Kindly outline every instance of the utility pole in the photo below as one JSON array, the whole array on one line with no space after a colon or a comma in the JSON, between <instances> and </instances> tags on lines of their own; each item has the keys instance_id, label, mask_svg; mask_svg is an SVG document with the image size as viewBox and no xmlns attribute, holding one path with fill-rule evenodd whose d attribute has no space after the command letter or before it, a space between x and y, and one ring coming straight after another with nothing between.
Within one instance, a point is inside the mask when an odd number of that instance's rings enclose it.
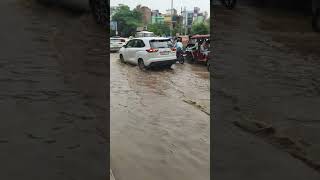
<instances>
[{"instance_id":1,"label":"utility pole","mask_svg":"<svg viewBox=\"0 0 320 180\"><path fill-rule=\"evenodd\" d=\"M116 32L116 36L118 36L118 32L117 21L115 21L115 26Z\"/></svg>"}]
</instances>

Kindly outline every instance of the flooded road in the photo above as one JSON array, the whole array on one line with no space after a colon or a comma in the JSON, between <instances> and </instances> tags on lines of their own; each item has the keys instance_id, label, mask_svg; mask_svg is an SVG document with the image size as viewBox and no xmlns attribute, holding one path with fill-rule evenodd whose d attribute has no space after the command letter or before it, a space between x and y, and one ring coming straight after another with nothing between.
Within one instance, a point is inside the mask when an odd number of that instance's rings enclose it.
<instances>
[{"instance_id":1,"label":"flooded road","mask_svg":"<svg viewBox=\"0 0 320 180\"><path fill-rule=\"evenodd\" d=\"M2 0L0 4L0 9L2 13L1 45L0 70L0 94L1 124L0 128L1 168L0 179L26 179L30 180L41 179L54 180L81 179L85 180L92 179L104 179L109 173L106 168L107 158L107 135L106 123L108 108L106 90L103 85L108 83L108 68L104 42L105 32L96 25L88 14L76 14L57 8L44 7L31 0Z\"/></svg>"},{"instance_id":2,"label":"flooded road","mask_svg":"<svg viewBox=\"0 0 320 180\"><path fill-rule=\"evenodd\" d=\"M228 179L230 171L221 171L221 169L228 169L234 172L234 176L243 179L248 179L247 173L251 174L250 179L320 179L319 162L320 128L319 119L320 115L318 109L320 105L319 86L319 59L320 35L313 32L311 25L311 17L302 13L280 9L264 9L240 4L237 8L231 11L219 6L215 7L215 50L215 55L212 77L214 99L212 108L215 115L213 133L213 147L219 147L213 149L214 154L213 169L216 174L217 179ZM243 168L243 163L249 164ZM269 167L266 172L264 167ZM254 173L252 168L257 169Z\"/></svg>"},{"instance_id":3,"label":"flooded road","mask_svg":"<svg viewBox=\"0 0 320 180\"><path fill-rule=\"evenodd\" d=\"M173 70L169 69L157 69L144 72L137 67L127 64L122 64L119 60L119 53L113 53L110 55L111 85L111 121L110 125L111 143L111 165L114 175L117 180L137 180L146 179L161 180L165 179L170 180L209 180L209 150L210 138L209 117L210 107L209 78L209 74L204 65L177 64Z\"/></svg>"}]
</instances>

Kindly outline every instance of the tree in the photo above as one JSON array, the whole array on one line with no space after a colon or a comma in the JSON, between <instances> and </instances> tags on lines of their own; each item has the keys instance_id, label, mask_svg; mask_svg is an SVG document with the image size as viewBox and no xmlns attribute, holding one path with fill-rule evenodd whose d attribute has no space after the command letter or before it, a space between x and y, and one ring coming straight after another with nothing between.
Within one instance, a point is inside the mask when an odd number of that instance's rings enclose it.
<instances>
[{"instance_id":1,"label":"tree","mask_svg":"<svg viewBox=\"0 0 320 180\"><path fill-rule=\"evenodd\" d=\"M197 23L192 25L192 29L191 30L192 34L209 34L209 28L207 24L206 26L206 24L202 22L203 23Z\"/></svg>"},{"instance_id":2,"label":"tree","mask_svg":"<svg viewBox=\"0 0 320 180\"><path fill-rule=\"evenodd\" d=\"M137 27L138 27L142 25L142 14L136 10L135 9L131 11L128 5L119 5L119 8L118 6L115 13L112 17L112 19L118 23L118 31L120 36L122 36L127 37L135 34Z\"/></svg>"},{"instance_id":3,"label":"tree","mask_svg":"<svg viewBox=\"0 0 320 180\"><path fill-rule=\"evenodd\" d=\"M115 30L111 30L110 28L110 35L111 37L116 35L116 34Z\"/></svg>"},{"instance_id":4,"label":"tree","mask_svg":"<svg viewBox=\"0 0 320 180\"><path fill-rule=\"evenodd\" d=\"M170 29L169 25L168 25L164 23L157 23L153 24L149 24L148 27L148 31L150 31L154 33L154 34L159 36L166 35L170 35Z\"/></svg>"},{"instance_id":5,"label":"tree","mask_svg":"<svg viewBox=\"0 0 320 180\"><path fill-rule=\"evenodd\" d=\"M178 32L180 35L183 34L184 31L182 31L183 29L181 25L182 24L177 24L176 27L173 28L173 32L172 30L174 37Z\"/></svg>"}]
</instances>

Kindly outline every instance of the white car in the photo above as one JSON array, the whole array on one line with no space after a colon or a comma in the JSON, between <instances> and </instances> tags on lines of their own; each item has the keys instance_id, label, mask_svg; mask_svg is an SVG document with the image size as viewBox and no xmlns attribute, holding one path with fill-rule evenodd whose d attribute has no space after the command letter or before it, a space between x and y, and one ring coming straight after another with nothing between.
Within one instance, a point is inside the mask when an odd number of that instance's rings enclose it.
<instances>
[{"instance_id":1,"label":"white car","mask_svg":"<svg viewBox=\"0 0 320 180\"><path fill-rule=\"evenodd\" d=\"M118 38L110 38L110 51L113 52L119 51L122 46L126 44L127 40L124 38L120 38L116 37Z\"/></svg>"},{"instance_id":2,"label":"white car","mask_svg":"<svg viewBox=\"0 0 320 180\"><path fill-rule=\"evenodd\" d=\"M122 47L119 52L120 59L122 62L126 62L134 64L139 65L139 68L144 69L155 66L159 66L161 65L166 66L170 66L176 63L176 51L173 47L171 40L167 38L155 37L143 37L139 38L130 39L127 44Z\"/></svg>"}]
</instances>

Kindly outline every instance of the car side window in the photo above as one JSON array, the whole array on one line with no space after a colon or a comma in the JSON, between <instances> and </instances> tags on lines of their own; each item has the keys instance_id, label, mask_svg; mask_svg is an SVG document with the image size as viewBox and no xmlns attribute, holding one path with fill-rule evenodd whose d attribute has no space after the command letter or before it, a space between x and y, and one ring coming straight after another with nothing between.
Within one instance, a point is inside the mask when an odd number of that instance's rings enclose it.
<instances>
[{"instance_id":1,"label":"car side window","mask_svg":"<svg viewBox=\"0 0 320 180\"><path fill-rule=\"evenodd\" d=\"M130 40L127 44L127 48L131 48L134 47L135 41L136 40Z\"/></svg>"},{"instance_id":2,"label":"car side window","mask_svg":"<svg viewBox=\"0 0 320 180\"><path fill-rule=\"evenodd\" d=\"M135 47L141 48L146 46L145 45L143 41L141 40L137 40L136 45Z\"/></svg>"}]
</instances>

